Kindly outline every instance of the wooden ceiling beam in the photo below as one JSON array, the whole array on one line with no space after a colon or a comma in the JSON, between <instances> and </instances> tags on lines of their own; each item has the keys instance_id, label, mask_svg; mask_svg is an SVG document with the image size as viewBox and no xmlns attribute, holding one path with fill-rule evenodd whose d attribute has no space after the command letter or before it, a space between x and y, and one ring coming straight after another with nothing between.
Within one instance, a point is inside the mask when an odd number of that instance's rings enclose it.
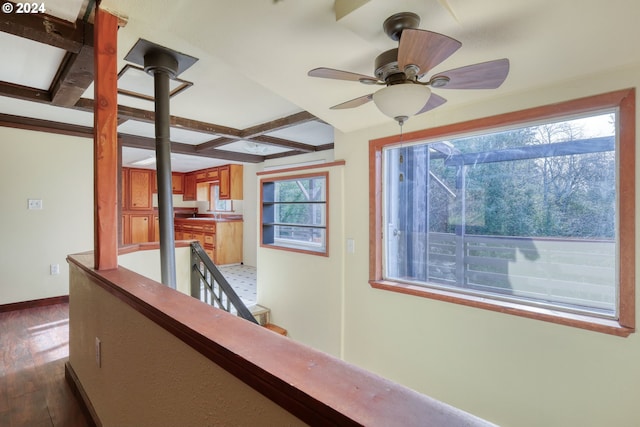
<instances>
[{"instance_id":1,"label":"wooden ceiling beam","mask_svg":"<svg viewBox=\"0 0 640 427\"><path fill-rule=\"evenodd\" d=\"M302 152L312 152L316 151L315 146L283 139L265 135L260 135L247 139L250 141L257 142L262 144L293 149Z\"/></svg>"},{"instance_id":2,"label":"wooden ceiling beam","mask_svg":"<svg viewBox=\"0 0 640 427\"><path fill-rule=\"evenodd\" d=\"M221 137L196 145L196 151L204 151L213 149L227 144L238 140L235 138Z\"/></svg>"},{"instance_id":3,"label":"wooden ceiling beam","mask_svg":"<svg viewBox=\"0 0 640 427\"><path fill-rule=\"evenodd\" d=\"M47 91L25 86L4 81L0 81L0 96L4 96L12 98L43 103L51 103L51 94Z\"/></svg>"},{"instance_id":4,"label":"wooden ceiling beam","mask_svg":"<svg viewBox=\"0 0 640 427\"><path fill-rule=\"evenodd\" d=\"M94 60L93 37L92 33L88 31L88 26L85 26L85 42L78 53L68 52L50 88L51 98L51 102L55 105L67 107L73 106L81 97L94 79Z\"/></svg>"},{"instance_id":5,"label":"wooden ceiling beam","mask_svg":"<svg viewBox=\"0 0 640 427\"><path fill-rule=\"evenodd\" d=\"M171 142L171 153L196 156L249 163L259 163L264 161L264 156L255 155L214 149L206 151L198 151L195 145ZM145 149L155 151L155 139L151 138L123 134L119 134L119 138L121 142L122 146L134 148Z\"/></svg>"},{"instance_id":6,"label":"wooden ceiling beam","mask_svg":"<svg viewBox=\"0 0 640 427\"><path fill-rule=\"evenodd\" d=\"M73 136L92 138L93 136L93 127L89 127L64 123L45 120L5 114L0 114L0 126L36 131Z\"/></svg>"},{"instance_id":7,"label":"wooden ceiling beam","mask_svg":"<svg viewBox=\"0 0 640 427\"><path fill-rule=\"evenodd\" d=\"M70 23L49 15L40 13L34 14L3 13L0 17L0 31L31 40L52 46L74 53L79 53L84 43L84 37L85 27L90 27L90 31L93 32L93 25L79 20L74 24Z\"/></svg>"},{"instance_id":8,"label":"wooden ceiling beam","mask_svg":"<svg viewBox=\"0 0 640 427\"><path fill-rule=\"evenodd\" d=\"M306 111L303 111L298 113L285 117L245 129L241 133L241 138L244 139L252 138L270 132L300 124L311 121L318 121L317 117Z\"/></svg>"}]
</instances>

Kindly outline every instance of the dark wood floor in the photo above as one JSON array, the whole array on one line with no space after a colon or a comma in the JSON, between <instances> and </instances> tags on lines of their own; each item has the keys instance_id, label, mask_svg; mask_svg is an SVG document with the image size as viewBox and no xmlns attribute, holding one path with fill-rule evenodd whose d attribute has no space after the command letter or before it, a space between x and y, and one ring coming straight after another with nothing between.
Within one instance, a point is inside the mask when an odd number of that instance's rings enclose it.
<instances>
[{"instance_id":1,"label":"dark wood floor","mask_svg":"<svg viewBox=\"0 0 640 427\"><path fill-rule=\"evenodd\" d=\"M72 427L89 425L64 376L64 364L68 359L68 303L0 313L0 426L14 427L21 426L37 427L44 426L59 426Z\"/></svg>"}]
</instances>

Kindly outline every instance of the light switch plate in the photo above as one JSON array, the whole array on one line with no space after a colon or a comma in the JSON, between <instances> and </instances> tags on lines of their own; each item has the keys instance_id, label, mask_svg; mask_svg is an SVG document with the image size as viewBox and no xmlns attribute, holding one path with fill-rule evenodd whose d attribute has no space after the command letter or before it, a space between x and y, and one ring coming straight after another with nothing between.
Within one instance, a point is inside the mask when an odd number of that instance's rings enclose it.
<instances>
[{"instance_id":1,"label":"light switch plate","mask_svg":"<svg viewBox=\"0 0 640 427\"><path fill-rule=\"evenodd\" d=\"M41 199L28 199L28 209L31 210L39 210L43 209L43 204Z\"/></svg>"}]
</instances>

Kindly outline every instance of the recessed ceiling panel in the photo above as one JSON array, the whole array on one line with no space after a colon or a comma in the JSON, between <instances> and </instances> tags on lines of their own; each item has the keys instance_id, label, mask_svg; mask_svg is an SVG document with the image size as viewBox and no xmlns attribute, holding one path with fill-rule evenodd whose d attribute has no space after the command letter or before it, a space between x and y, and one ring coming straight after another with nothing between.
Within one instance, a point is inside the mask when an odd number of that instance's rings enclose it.
<instances>
[{"instance_id":1,"label":"recessed ceiling panel","mask_svg":"<svg viewBox=\"0 0 640 427\"><path fill-rule=\"evenodd\" d=\"M32 102L0 96L0 113L64 123L84 126L93 127L93 113L89 112L81 111L39 103Z\"/></svg>"},{"instance_id":2,"label":"recessed ceiling panel","mask_svg":"<svg viewBox=\"0 0 640 427\"><path fill-rule=\"evenodd\" d=\"M317 146L318 145L330 144L334 142L334 132L333 127L325 123L315 121L313 122L308 122L271 132L266 135L303 143Z\"/></svg>"},{"instance_id":3,"label":"recessed ceiling panel","mask_svg":"<svg viewBox=\"0 0 640 427\"><path fill-rule=\"evenodd\" d=\"M170 138L172 142L177 142L186 144L195 145L215 139L215 135L208 134L171 127L170 130ZM155 138L155 128L154 124L150 123L129 120L118 126L118 132L126 134L151 138Z\"/></svg>"},{"instance_id":4,"label":"recessed ceiling panel","mask_svg":"<svg viewBox=\"0 0 640 427\"><path fill-rule=\"evenodd\" d=\"M66 53L65 50L40 43L6 33L0 31L0 45L3 51L2 65L0 69L0 81L4 81L43 90L48 90Z\"/></svg>"},{"instance_id":5,"label":"recessed ceiling panel","mask_svg":"<svg viewBox=\"0 0 640 427\"><path fill-rule=\"evenodd\" d=\"M154 99L154 77L148 74L141 68L127 64L118 75L118 92L124 95L133 96L153 101ZM177 78L175 79L169 79L169 86L170 98L190 87L193 83Z\"/></svg>"},{"instance_id":6,"label":"recessed ceiling panel","mask_svg":"<svg viewBox=\"0 0 640 427\"><path fill-rule=\"evenodd\" d=\"M264 144L256 143L252 141L248 141L241 140L217 148L221 150L236 152L247 154L252 154L264 156L290 151L290 149L281 147Z\"/></svg>"},{"instance_id":7,"label":"recessed ceiling panel","mask_svg":"<svg viewBox=\"0 0 640 427\"><path fill-rule=\"evenodd\" d=\"M173 172L190 172L196 170L209 168L229 163L229 161L199 156L191 156L173 153L171 155L171 164ZM127 147L122 147L122 165L125 167L131 167L155 170L156 166L155 163L146 166L132 165L134 162L149 158L155 157L155 151L128 147Z\"/></svg>"}]
</instances>

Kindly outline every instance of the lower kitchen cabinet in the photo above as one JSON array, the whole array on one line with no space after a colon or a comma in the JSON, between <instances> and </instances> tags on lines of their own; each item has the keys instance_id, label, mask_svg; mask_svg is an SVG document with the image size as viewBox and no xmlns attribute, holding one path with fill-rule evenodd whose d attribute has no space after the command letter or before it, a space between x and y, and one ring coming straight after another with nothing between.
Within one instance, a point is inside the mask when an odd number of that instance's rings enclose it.
<instances>
[{"instance_id":1,"label":"lower kitchen cabinet","mask_svg":"<svg viewBox=\"0 0 640 427\"><path fill-rule=\"evenodd\" d=\"M130 243L142 243L152 241L152 235L153 229L151 225L152 215L144 214L130 214L129 226L130 230Z\"/></svg>"},{"instance_id":2,"label":"lower kitchen cabinet","mask_svg":"<svg viewBox=\"0 0 640 427\"><path fill-rule=\"evenodd\" d=\"M243 225L242 221L220 221L196 219L175 219L175 232L176 240L197 240L215 264L220 265L238 263L242 262L242 253Z\"/></svg>"}]
</instances>

